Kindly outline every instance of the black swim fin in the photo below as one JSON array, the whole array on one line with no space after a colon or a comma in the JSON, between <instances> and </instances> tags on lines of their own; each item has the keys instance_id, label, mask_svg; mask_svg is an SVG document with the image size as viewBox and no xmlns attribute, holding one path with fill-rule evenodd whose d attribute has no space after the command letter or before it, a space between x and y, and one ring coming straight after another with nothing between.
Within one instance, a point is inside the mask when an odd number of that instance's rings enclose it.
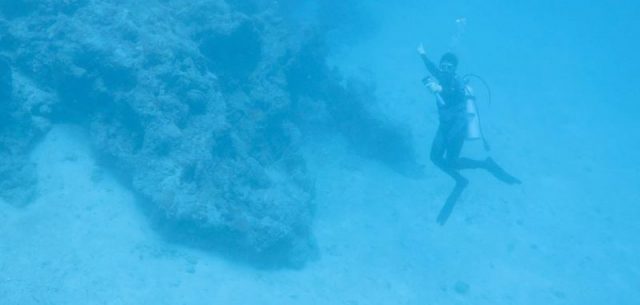
<instances>
[{"instance_id":1,"label":"black swim fin","mask_svg":"<svg viewBox=\"0 0 640 305\"><path fill-rule=\"evenodd\" d=\"M512 175L508 173L501 167L491 158L486 158L485 163L486 169L498 179L503 182L512 185L517 184L521 184L522 181Z\"/></svg>"},{"instance_id":2,"label":"black swim fin","mask_svg":"<svg viewBox=\"0 0 640 305\"><path fill-rule=\"evenodd\" d=\"M443 225L446 223L463 191L468 184L468 180L462 177L460 177L457 182L456 185L448 197L444 205L441 209L437 217L437 224Z\"/></svg>"}]
</instances>

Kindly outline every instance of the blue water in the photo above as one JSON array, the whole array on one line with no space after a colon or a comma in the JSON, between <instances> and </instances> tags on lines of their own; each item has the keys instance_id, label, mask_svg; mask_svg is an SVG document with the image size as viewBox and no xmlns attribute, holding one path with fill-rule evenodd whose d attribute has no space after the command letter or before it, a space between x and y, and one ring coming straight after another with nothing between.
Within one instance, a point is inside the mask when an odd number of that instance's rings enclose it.
<instances>
[{"instance_id":1,"label":"blue water","mask_svg":"<svg viewBox=\"0 0 640 305\"><path fill-rule=\"evenodd\" d=\"M639 177L640 132L637 79L640 27L638 2L526 1L375 1L204 1L189 3L175 0L109 1L18 0L0 2L0 196L0 304L621 304L637 304L640 299ZM439 124L436 99L420 82L428 73L415 49L422 43L428 57L437 62L442 54L451 50L459 56L458 74L479 74L488 85L472 80L490 152L478 141L467 141L461 155L479 160L490 156L524 183L507 186L482 169L461 171L469 182L443 224L436 222L455 183L430 161L430 149Z\"/></svg>"}]
</instances>

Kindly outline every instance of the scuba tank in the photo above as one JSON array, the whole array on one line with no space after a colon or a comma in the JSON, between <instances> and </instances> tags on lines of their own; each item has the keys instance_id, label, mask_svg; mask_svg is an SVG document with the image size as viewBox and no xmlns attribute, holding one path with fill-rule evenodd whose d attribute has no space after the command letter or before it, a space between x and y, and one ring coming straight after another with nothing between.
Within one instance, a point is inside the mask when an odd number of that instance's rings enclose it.
<instances>
[{"instance_id":1,"label":"scuba tank","mask_svg":"<svg viewBox=\"0 0 640 305\"><path fill-rule=\"evenodd\" d=\"M467 117L467 133L466 140L476 140L484 138L482 132L480 123L480 119L477 108L475 102L475 97L471 87L467 85L465 89L466 117Z\"/></svg>"},{"instance_id":2,"label":"scuba tank","mask_svg":"<svg viewBox=\"0 0 640 305\"><path fill-rule=\"evenodd\" d=\"M472 77L479 79L487 89L488 95L488 104L491 104L491 90L487 83L480 77L474 74L468 74L463 77L465 96L467 123L467 140L477 140L482 139L485 150L490 151L490 146L483 133L479 110L476 103L476 99L472 88L469 84Z\"/></svg>"}]
</instances>

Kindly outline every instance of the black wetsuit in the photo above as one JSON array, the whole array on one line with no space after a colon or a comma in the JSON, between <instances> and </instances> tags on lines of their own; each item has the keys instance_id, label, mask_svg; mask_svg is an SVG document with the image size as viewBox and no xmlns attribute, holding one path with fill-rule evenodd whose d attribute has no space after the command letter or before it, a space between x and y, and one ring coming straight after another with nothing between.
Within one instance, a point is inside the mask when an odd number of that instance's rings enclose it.
<instances>
[{"instance_id":1,"label":"black wetsuit","mask_svg":"<svg viewBox=\"0 0 640 305\"><path fill-rule=\"evenodd\" d=\"M453 73L447 73L442 71L431 61L424 55L420 55L429 71L437 80L442 87L442 91L439 94L444 104L438 104L439 120L439 126L432 145L430 156L433 163L460 183L466 183L466 179L459 174L457 170L462 169L483 167L485 162L459 157L467 134L467 127L468 123L466 109L466 97L464 85L460 79Z\"/></svg>"}]
</instances>

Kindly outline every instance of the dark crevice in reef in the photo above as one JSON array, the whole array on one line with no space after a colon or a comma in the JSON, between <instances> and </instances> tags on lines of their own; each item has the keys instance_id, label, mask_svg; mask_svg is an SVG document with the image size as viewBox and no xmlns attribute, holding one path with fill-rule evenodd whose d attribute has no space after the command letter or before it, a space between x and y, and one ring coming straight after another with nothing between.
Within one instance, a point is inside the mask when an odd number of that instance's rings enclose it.
<instances>
[{"instance_id":1,"label":"dark crevice in reef","mask_svg":"<svg viewBox=\"0 0 640 305\"><path fill-rule=\"evenodd\" d=\"M230 33L226 34L210 33L203 33L200 45L200 51L208 60L208 65L211 71L218 75L224 89L228 91L245 87L250 75L256 68L261 59L262 48L260 35L252 22L244 22Z\"/></svg>"}]
</instances>

